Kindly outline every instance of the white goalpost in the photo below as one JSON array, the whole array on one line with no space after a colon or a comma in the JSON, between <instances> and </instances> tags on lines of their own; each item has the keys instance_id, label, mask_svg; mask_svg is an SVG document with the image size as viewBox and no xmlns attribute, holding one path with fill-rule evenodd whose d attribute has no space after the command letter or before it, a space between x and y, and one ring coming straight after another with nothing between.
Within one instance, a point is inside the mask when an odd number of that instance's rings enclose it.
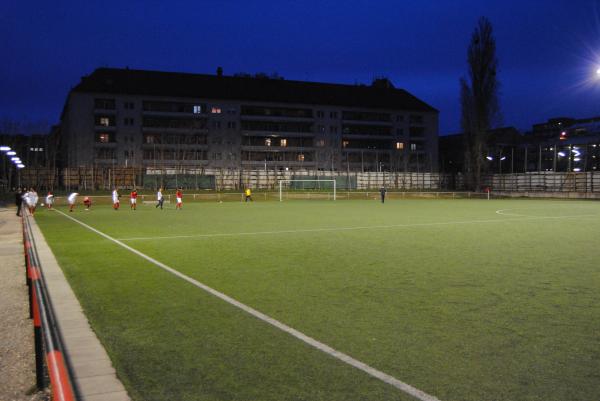
<instances>
[{"instance_id":1,"label":"white goalpost","mask_svg":"<svg viewBox=\"0 0 600 401\"><path fill-rule=\"evenodd\" d=\"M336 180L328 179L323 179L319 180L313 179L282 179L278 180L279 184L279 200L283 202L284 186L288 189L291 185L300 184L301 188L295 188L298 189L313 189L318 190L322 189L320 184L324 184L326 185L324 189L332 189L333 193L333 200L336 200ZM312 185L307 184L312 182ZM310 188L305 188L306 185Z\"/></svg>"}]
</instances>

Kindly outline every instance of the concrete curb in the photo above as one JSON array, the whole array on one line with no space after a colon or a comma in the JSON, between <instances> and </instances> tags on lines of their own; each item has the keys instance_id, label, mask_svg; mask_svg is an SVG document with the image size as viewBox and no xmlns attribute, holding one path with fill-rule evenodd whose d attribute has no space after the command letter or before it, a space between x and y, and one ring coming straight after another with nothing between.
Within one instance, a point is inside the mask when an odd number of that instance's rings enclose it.
<instances>
[{"instance_id":1,"label":"concrete curb","mask_svg":"<svg viewBox=\"0 0 600 401\"><path fill-rule=\"evenodd\" d=\"M123 385L118 378L108 355L93 331L79 303L66 279L35 220L30 218L32 230L44 277L58 324L64 343L64 351L72 367L76 389L82 401L131 401Z\"/></svg>"}]
</instances>

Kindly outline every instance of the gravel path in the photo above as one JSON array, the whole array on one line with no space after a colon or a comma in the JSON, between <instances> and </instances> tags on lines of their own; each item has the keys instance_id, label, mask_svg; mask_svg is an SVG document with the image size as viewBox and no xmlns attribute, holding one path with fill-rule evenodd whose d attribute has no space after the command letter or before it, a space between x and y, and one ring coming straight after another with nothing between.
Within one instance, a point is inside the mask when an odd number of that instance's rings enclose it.
<instances>
[{"instance_id":1,"label":"gravel path","mask_svg":"<svg viewBox=\"0 0 600 401\"><path fill-rule=\"evenodd\" d=\"M50 400L49 392L35 392L35 367L33 345L33 322L29 318L28 300L23 257L23 248L20 218L15 215L15 209L0 208L0 378L0 401L45 401Z\"/></svg>"}]
</instances>

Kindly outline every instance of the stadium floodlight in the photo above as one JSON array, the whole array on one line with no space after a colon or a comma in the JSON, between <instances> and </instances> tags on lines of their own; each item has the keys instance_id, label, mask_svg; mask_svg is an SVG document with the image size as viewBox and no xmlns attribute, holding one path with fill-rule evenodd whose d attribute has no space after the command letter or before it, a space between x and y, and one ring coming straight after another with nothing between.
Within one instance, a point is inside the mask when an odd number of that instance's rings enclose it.
<instances>
[{"instance_id":1,"label":"stadium floodlight","mask_svg":"<svg viewBox=\"0 0 600 401\"><path fill-rule=\"evenodd\" d=\"M490 161L494 160L493 159L493 157L491 156L486 156L486 159Z\"/></svg>"},{"instance_id":2,"label":"stadium floodlight","mask_svg":"<svg viewBox=\"0 0 600 401\"><path fill-rule=\"evenodd\" d=\"M565 157L566 154L565 153L561 151L562 152L558 152L557 155L561 157Z\"/></svg>"},{"instance_id":3,"label":"stadium floodlight","mask_svg":"<svg viewBox=\"0 0 600 401\"><path fill-rule=\"evenodd\" d=\"M12 157L11 156L11 161L16 162L16 161L20 161L20 158L16 156Z\"/></svg>"},{"instance_id":4,"label":"stadium floodlight","mask_svg":"<svg viewBox=\"0 0 600 401\"><path fill-rule=\"evenodd\" d=\"M334 200L336 200L337 192L337 185L335 179L297 179L299 180L291 179L282 179L278 180L279 184L279 200L283 202L283 191L284 185L288 188L292 187L294 189L333 189L332 198ZM310 200L310 193L308 197Z\"/></svg>"},{"instance_id":5,"label":"stadium floodlight","mask_svg":"<svg viewBox=\"0 0 600 401\"><path fill-rule=\"evenodd\" d=\"M11 150L11 151L6 152L7 155L10 156L16 156L17 153L16 152Z\"/></svg>"},{"instance_id":6,"label":"stadium floodlight","mask_svg":"<svg viewBox=\"0 0 600 401\"><path fill-rule=\"evenodd\" d=\"M11 150L12 149L8 146L0 146L0 151L2 151L7 152Z\"/></svg>"},{"instance_id":7,"label":"stadium floodlight","mask_svg":"<svg viewBox=\"0 0 600 401\"><path fill-rule=\"evenodd\" d=\"M580 172L581 170L581 168L574 168L573 171L576 172Z\"/></svg>"},{"instance_id":8,"label":"stadium floodlight","mask_svg":"<svg viewBox=\"0 0 600 401\"><path fill-rule=\"evenodd\" d=\"M23 164L17 164L17 167L20 169L24 168L26 166Z\"/></svg>"},{"instance_id":9,"label":"stadium floodlight","mask_svg":"<svg viewBox=\"0 0 600 401\"><path fill-rule=\"evenodd\" d=\"M503 156L499 159L502 161L506 159L506 156Z\"/></svg>"}]
</instances>

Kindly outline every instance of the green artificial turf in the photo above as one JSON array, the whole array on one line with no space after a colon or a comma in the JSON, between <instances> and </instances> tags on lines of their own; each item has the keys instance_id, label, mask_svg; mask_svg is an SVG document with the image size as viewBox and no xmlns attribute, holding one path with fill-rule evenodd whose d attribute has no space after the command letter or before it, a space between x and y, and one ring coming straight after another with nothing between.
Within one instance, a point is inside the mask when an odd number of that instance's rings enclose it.
<instances>
[{"instance_id":1,"label":"green artificial turf","mask_svg":"<svg viewBox=\"0 0 600 401\"><path fill-rule=\"evenodd\" d=\"M600 400L600 202L515 200L392 200L385 203L366 201L310 201L233 203L186 203L182 211L155 209L153 205L140 205L136 212L126 208L116 211L104 206L68 214L171 267L373 367L445 401ZM35 216L89 318L134 400L411 400L402 392L309 346L163 270L59 214L43 211Z\"/></svg>"}]
</instances>

